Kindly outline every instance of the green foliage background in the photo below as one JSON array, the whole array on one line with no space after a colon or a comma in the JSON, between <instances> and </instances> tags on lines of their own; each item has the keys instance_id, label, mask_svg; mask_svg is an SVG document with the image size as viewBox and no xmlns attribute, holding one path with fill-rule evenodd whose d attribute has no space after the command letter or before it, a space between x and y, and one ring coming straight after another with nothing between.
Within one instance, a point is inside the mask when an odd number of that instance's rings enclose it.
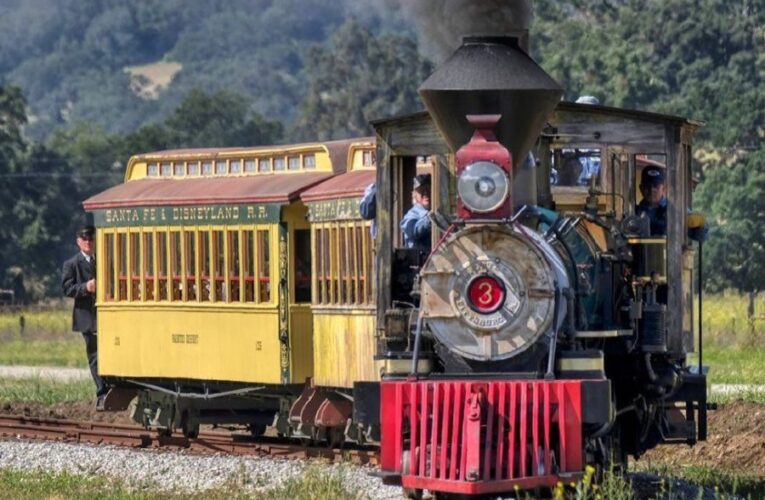
<instances>
[{"instance_id":1,"label":"green foliage background","mask_svg":"<svg viewBox=\"0 0 765 500\"><path fill-rule=\"evenodd\" d=\"M83 219L80 201L121 181L124 166L131 153L177 147L246 145L344 137L369 133L368 120L421 109L415 89L434 67L421 53L417 29L395 1L309 0L7 0L0 9L0 196L0 288L14 288L25 301L58 294L58 268L73 250L72 231ZM706 254L710 289L759 290L765 282L764 230L765 168L765 0L535 0L531 38L533 56L564 86L568 100L583 94L597 95L603 104L683 115L707 122L697 138L695 170L702 182L697 192L697 206L709 215L711 231ZM182 68L154 100L140 97L131 92L128 67L164 61L182 64Z\"/></svg>"}]
</instances>

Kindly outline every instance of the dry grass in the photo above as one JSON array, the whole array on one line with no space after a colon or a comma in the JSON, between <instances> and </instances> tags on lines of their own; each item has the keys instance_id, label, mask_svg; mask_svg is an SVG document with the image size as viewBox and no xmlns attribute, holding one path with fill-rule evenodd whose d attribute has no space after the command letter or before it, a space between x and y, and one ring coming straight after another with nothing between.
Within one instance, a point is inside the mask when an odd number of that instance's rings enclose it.
<instances>
[{"instance_id":1,"label":"dry grass","mask_svg":"<svg viewBox=\"0 0 765 500\"><path fill-rule=\"evenodd\" d=\"M157 99L160 93L170 85L175 75L183 69L181 63L161 61L155 63L139 66L126 67L124 71L131 75L131 89L136 95L145 99Z\"/></svg>"},{"instance_id":2,"label":"dry grass","mask_svg":"<svg viewBox=\"0 0 765 500\"><path fill-rule=\"evenodd\" d=\"M722 294L704 296L703 327L703 334L705 345L716 345L722 347L740 347L765 346L765 294L760 294L754 301L754 320L750 321L747 314L748 296L735 292L729 291ZM696 312L693 320L696 320L698 312Z\"/></svg>"}]
</instances>

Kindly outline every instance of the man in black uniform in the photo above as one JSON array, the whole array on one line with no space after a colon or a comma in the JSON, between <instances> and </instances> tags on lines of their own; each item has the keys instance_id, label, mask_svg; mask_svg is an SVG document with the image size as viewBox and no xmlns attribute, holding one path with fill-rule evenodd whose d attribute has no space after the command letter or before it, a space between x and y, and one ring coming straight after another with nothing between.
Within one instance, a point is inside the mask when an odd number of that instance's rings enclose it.
<instances>
[{"instance_id":1,"label":"man in black uniform","mask_svg":"<svg viewBox=\"0 0 765 500\"><path fill-rule=\"evenodd\" d=\"M667 232L667 203L665 181L664 169L657 166L650 165L643 168L641 175L640 189L644 199L636 206L636 214L641 216L644 212L650 220L650 228L652 236L665 236Z\"/></svg>"},{"instance_id":2,"label":"man in black uniform","mask_svg":"<svg viewBox=\"0 0 765 500\"><path fill-rule=\"evenodd\" d=\"M80 251L73 257L64 263L62 275L62 289L65 296L74 298L73 319L73 331L81 332L85 342L88 361L92 377L96 386L97 408L101 409L108 389L98 374L97 359L97 330L95 301L96 283L95 278L96 272L94 251L95 247L95 227L86 225L77 231L77 245Z\"/></svg>"}]
</instances>

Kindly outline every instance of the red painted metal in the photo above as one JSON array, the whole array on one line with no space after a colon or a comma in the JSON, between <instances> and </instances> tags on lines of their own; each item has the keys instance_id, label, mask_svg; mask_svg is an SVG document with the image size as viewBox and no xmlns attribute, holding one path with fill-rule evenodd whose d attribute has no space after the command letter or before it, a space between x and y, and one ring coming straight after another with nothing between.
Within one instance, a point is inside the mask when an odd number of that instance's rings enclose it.
<instances>
[{"instance_id":1,"label":"red painted metal","mask_svg":"<svg viewBox=\"0 0 765 500\"><path fill-rule=\"evenodd\" d=\"M495 312L504 302L506 296L504 287L496 277L489 275L482 275L473 279L468 286L468 297L473 309L482 314L487 314Z\"/></svg>"},{"instance_id":2,"label":"red painted metal","mask_svg":"<svg viewBox=\"0 0 765 500\"><path fill-rule=\"evenodd\" d=\"M583 458L581 380L544 381L540 380L401 380L381 382L381 408L382 424L381 447L381 467L384 472L400 474L403 487L462 494L493 493L512 490L516 485L523 489L541 486L553 486L560 480L568 482L583 475Z\"/></svg>"},{"instance_id":3,"label":"red painted metal","mask_svg":"<svg viewBox=\"0 0 765 500\"><path fill-rule=\"evenodd\" d=\"M200 204L275 203L290 203L296 199L301 191L332 177L332 173L313 172L279 175L264 175L179 179L143 179L127 182L108 189L90 198L83 203L86 210L122 207L155 206L176 206Z\"/></svg>"},{"instance_id":4,"label":"red painted metal","mask_svg":"<svg viewBox=\"0 0 765 500\"><path fill-rule=\"evenodd\" d=\"M323 393L324 399L321 403L316 413L314 424L323 427L344 427L352 416L353 410L353 405L351 401L334 393L328 393Z\"/></svg>"},{"instance_id":5,"label":"red painted metal","mask_svg":"<svg viewBox=\"0 0 765 500\"><path fill-rule=\"evenodd\" d=\"M300 194L300 198L306 202L328 200L335 200L341 198L360 198L368 185L375 182L376 178L376 171L372 169L347 172L336 176L309 189Z\"/></svg>"},{"instance_id":6,"label":"red painted metal","mask_svg":"<svg viewBox=\"0 0 765 500\"><path fill-rule=\"evenodd\" d=\"M455 155L456 165L456 172L457 178L467 166L478 161L487 161L495 163L507 173L511 192L512 192L513 168L513 159L511 153L497 140L494 130L501 119L501 115L468 115L466 118L475 131L469 142L460 148ZM503 204L494 211L480 214L474 214L463 204L462 200L458 197L457 213L460 218L469 219L476 216L482 219L506 218L512 215L512 204L510 193Z\"/></svg>"}]
</instances>

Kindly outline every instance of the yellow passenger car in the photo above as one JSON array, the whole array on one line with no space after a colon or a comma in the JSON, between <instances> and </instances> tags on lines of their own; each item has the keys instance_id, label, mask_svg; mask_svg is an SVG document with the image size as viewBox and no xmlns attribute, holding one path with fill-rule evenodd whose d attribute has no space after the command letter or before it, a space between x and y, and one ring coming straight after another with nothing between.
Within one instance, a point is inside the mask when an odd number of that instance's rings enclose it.
<instances>
[{"instance_id":1,"label":"yellow passenger car","mask_svg":"<svg viewBox=\"0 0 765 500\"><path fill-rule=\"evenodd\" d=\"M311 298L312 236L308 210L299 195L324 181L340 178L358 161L357 171L366 175L374 166L362 164L373 155L373 143L366 139L278 147L174 150L134 156L128 165L124 183L85 200L85 209L93 213L97 232L97 292L100 374L124 391L122 400L112 398L112 409L120 407L139 390L135 419L170 430L182 424L191 435L215 408L240 409L249 416L240 420L261 428L279 407L292 401L281 396L299 394L305 381L314 375L315 346ZM365 267L363 283L355 278L368 305L372 300ZM249 396L245 402L212 404L236 396ZM368 228L359 225L359 234L368 235ZM332 293L348 293L344 287ZM314 228L314 235L325 234Z\"/></svg>"}]
</instances>

